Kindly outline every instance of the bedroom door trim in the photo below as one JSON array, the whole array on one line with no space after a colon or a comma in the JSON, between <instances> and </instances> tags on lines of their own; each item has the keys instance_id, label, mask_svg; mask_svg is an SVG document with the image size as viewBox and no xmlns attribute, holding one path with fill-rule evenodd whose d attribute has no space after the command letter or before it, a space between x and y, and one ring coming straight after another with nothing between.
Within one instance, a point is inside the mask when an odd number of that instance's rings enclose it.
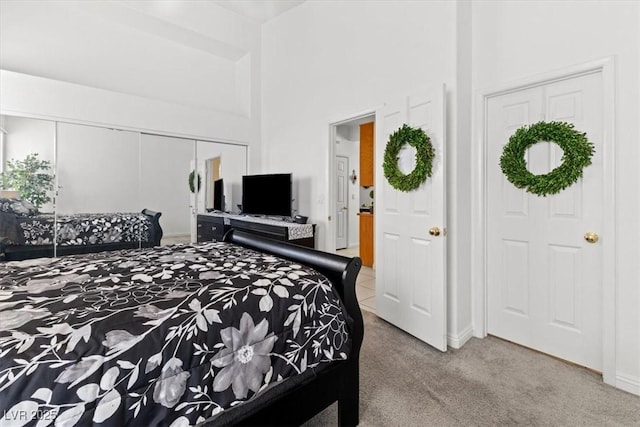
<instances>
[{"instance_id":1,"label":"bedroom door trim","mask_svg":"<svg viewBox=\"0 0 640 427\"><path fill-rule=\"evenodd\" d=\"M327 179L326 183L327 187L327 207L326 211L327 225L327 234L325 239L326 251L330 252L334 252L336 248L336 223L335 219L336 189L337 184L335 158L336 158L336 148L337 126L375 115L375 109L362 111L351 115L342 116L329 121L327 161Z\"/></svg>"},{"instance_id":2,"label":"bedroom door trim","mask_svg":"<svg viewBox=\"0 0 640 427\"><path fill-rule=\"evenodd\" d=\"M617 287L615 271L616 228L615 223L615 64L613 56L530 77L476 92L473 115L474 142L472 146L472 214L471 235L472 309L473 335L481 338L487 335L488 310L487 273L487 161L487 138L488 100L493 97L591 73L601 73L603 96L603 131L604 205L603 209L604 219L602 234L608 238L602 240L603 250L602 278L605 285L602 290L602 329L603 379L605 383L616 385L616 293Z\"/></svg>"}]
</instances>

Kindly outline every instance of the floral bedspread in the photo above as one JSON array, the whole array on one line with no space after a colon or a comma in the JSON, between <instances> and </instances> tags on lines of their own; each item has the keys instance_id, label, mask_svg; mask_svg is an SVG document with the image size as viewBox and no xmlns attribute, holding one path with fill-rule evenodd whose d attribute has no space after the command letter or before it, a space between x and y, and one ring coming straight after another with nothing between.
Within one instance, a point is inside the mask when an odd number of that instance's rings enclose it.
<instances>
[{"instance_id":1,"label":"floral bedspread","mask_svg":"<svg viewBox=\"0 0 640 427\"><path fill-rule=\"evenodd\" d=\"M142 213L91 213L87 214L57 215L57 243L64 246L101 244L106 243L149 241L151 237L151 220ZM52 244L54 239L54 214L40 214L35 216L17 216L16 221L17 229L12 243L23 245L37 245Z\"/></svg>"},{"instance_id":2,"label":"floral bedspread","mask_svg":"<svg viewBox=\"0 0 640 427\"><path fill-rule=\"evenodd\" d=\"M96 424L114 426L193 425L250 398L269 385L334 360L345 359L351 346L342 306L328 280L314 270L274 257L220 241L136 250L0 263L0 425L74 426Z\"/></svg>"}]
</instances>

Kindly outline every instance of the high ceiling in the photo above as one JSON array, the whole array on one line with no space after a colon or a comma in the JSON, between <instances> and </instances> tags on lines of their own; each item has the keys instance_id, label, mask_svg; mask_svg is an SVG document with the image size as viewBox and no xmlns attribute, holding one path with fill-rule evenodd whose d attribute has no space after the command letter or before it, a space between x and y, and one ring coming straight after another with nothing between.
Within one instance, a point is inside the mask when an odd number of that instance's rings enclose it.
<instances>
[{"instance_id":1,"label":"high ceiling","mask_svg":"<svg viewBox=\"0 0 640 427\"><path fill-rule=\"evenodd\" d=\"M0 0L0 69L182 105L189 108L208 109L243 115L249 114L252 84L251 80L256 74L262 24L301 4L304 0L152 0L49 1Z\"/></svg>"},{"instance_id":2,"label":"high ceiling","mask_svg":"<svg viewBox=\"0 0 640 427\"><path fill-rule=\"evenodd\" d=\"M216 4L227 9L249 18L263 23L290 9L302 4L305 0L213 0Z\"/></svg>"}]
</instances>

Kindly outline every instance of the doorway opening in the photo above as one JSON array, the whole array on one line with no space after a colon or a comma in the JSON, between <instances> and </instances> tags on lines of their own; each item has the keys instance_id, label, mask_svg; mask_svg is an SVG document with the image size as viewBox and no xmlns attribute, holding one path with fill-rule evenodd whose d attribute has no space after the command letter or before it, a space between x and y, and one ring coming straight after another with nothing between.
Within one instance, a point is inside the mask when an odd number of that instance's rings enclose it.
<instances>
[{"instance_id":1,"label":"doorway opening","mask_svg":"<svg viewBox=\"0 0 640 427\"><path fill-rule=\"evenodd\" d=\"M375 112L371 111L347 118L330 124L329 159L329 209L328 250L349 257L359 256L363 262L363 267L357 281L357 296L362 308L375 313L375 273L373 269L374 247L374 218L375 192L373 166Z\"/></svg>"},{"instance_id":2,"label":"doorway opening","mask_svg":"<svg viewBox=\"0 0 640 427\"><path fill-rule=\"evenodd\" d=\"M373 214L375 195L375 186L373 180L373 141L375 113L367 113L329 125L331 137L329 155L331 160L329 173L330 195L330 202L331 210L329 214L331 227L330 234L330 250L340 250L349 249L362 258L362 243L366 247L368 242L363 242L360 224L360 214ZM373 263L373 257L371 253L371 261L367 263L363 258L363 264L371 267ZM373 229L371 229L371 242L373 242Z\"/></svg>"}]
</instances>

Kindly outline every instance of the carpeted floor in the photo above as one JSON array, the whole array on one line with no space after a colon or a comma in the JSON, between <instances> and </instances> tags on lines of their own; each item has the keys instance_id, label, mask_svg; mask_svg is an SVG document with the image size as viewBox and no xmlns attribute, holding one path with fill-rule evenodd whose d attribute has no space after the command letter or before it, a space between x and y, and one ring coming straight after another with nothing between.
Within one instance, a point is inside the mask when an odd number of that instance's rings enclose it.
<instances>
[{"instance_id":1,"label":"carpeted floor","mask_svg":"<svg viewBox=\"0 0 640 427\"><path fill-rule=\"evenodd\" d=\"M482 339L473 338L460 349L441 353L378 318L372 313L365 312L365 338L361 355L361 395L360 412L361 426L492 426L496 425L571 426L640 426L640 397L616 389L603 383L599 375L587 370L493 337ZM306 427L337 425L337 406L333 405L305 424Z\"/></svg>"}]
</instances>

